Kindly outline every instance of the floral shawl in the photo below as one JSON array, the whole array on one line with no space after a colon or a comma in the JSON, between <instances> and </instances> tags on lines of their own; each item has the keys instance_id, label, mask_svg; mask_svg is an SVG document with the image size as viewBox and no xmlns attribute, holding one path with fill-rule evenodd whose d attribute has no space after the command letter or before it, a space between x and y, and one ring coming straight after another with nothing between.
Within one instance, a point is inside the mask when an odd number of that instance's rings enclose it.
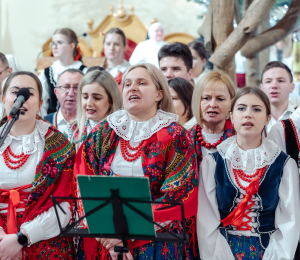
<instances>
[{"instance_id":1,"label":"floral shawl","mask_svg":"<svg viewBox=\"0 0 300 260\"><path fill-rule=\"evenodd\" d=\"M32 220L37 216L48 210L53 206L51 198L52 195L62 197L75 196L75 185L73 175L73 165L75 156L75 152L72 145L63 134L51 126L46 135L44 153L40 162L37 166L35 176L29 196L25 211L23 215L22 223L24 223ZM65 200L71 203L73 201Z\"/></svg>"},{"instance_id":2,"label":"floral shawl","mask_svg":"<svg viewBox=\"0 0 300 260\"><path fill-rule=\"evenodd\" d=\"M196 216L197 208L197 193L198 175L195 150L194 150L191 139L187 131L181 126L176 123L172 123L151 136L149 139L145 140L145 145L142 149L141 159L144 175L149 178L151 194L153 200L162 201L171 201L175 202L182 201L188 201L192 198L193 204L189 203L189 207L185 207L185 217ZM110 169L120 138L109 125L105 119L104 121L95 127L80 148L75 160L74 169L74 174L97 175L104 175L109 176L114 174ZM180 212L177 207L167 210L156 211L157 206L154 206L154 217L155 221L179 220L181 217Z\"/></svg>"}]
</instances>

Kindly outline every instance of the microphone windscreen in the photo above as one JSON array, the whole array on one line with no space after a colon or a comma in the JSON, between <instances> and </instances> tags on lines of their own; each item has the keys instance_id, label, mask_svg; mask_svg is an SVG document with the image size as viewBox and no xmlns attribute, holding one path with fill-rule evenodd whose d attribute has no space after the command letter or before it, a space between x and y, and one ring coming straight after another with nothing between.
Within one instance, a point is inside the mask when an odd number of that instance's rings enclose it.
<instances>
[{"instance_id":1,"label":"microphone windscreen","mask_svg":"<svg viewBox=\"0 0 300 260\"><path fill-rule=\"evenodd\" d=\"M29 98L30 96L30 91L26 88L22 88L18 91L17 96L17 97L22 96L24 96L26 102Z\"/></svg>"}]
</instances>

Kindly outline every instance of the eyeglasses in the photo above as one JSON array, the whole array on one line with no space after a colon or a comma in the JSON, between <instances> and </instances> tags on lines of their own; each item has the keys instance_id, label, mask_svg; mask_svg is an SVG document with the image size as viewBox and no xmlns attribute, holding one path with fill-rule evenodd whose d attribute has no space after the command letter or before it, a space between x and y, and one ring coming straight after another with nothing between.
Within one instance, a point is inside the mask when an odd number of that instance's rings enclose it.
<instances>
[{"instance_id":1,"label":"eyeglasses","mask_svg":"<svg viewBox=\"0 0 300 260\"><path fill-rule=\"evenodd\" d=\"M56 47L60 48L62 44L68 44L70 43L59 41L55 42L50 42L49 46L51 49L55 46L58 46Z\"/></svg>"},{"instance_id":2,"label":"eyeglasses","mask_svg":"<svg viewBox=\"0 0 300 260\"><path fill-rule=\"evenodd\" d=\"M63 92L68 93L72 88L74 92L76 95L78 91L78 86L74 87L66 86L60 86L56 88L60 88Z\"/></svg>"},{"instance_id":3,"label":"eyeglasses","mask_svg":"<svg viewBox=\"0 0 300 260\"><path fill-rule=\"evenodd\" d=\"M5 69L0 72L0 75L6 70L10 67L6 67Z\"/></svg>"}]
</instances>

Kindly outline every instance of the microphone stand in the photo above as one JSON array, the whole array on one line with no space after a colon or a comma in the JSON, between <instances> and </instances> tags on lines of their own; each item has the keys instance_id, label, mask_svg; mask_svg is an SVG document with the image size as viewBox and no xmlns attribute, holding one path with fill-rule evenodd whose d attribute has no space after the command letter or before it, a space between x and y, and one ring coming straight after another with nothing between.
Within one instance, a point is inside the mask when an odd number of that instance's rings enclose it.
<instances>
[{"instance_id":1,"label":"microphone stand","mask_svg":"<svg viewBox=\"0 0 300 260\"><path fill-rule=\"evenodd\" d=\"M11 119L7 121L2 130L0 134L0 147L2 146L7 136L16 120L20 119L19 118L20 112L21 114L25 114L25 112L23 111L21 112L20 108L17 113L16 112L15 116L11 117Z\"/></svg>"}]
</instances>

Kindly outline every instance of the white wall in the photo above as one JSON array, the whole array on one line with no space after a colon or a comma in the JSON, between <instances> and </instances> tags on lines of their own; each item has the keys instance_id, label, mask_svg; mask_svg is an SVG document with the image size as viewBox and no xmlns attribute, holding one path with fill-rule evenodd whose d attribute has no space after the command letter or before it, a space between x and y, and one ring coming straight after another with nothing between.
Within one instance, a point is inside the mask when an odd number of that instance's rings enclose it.
<instances>
[{"instance_id":1,"label":"white wall","mask_svg":"<svg viewBox=\"0 0 300 260\"><path fill-rule=\"evenodd\" d=\"M119 0L0 0L0 52L7 54L13 54L25 70L34 71L38 53L42 51L42 46L57 28L68 27L74 30L78 35L87 31L86 19L90 18L94 19L94 28L101 22L108 13L110 5L115 5L115 12L118 8ZM193 2L187 2L187 0L124 0L124 10L129 11L131 5L134 5L134 12L146 26L150 26L150 19L154 17L164 25L166 34L177 32L185 32L197 37L197 30L202 22L197 18L198 12ZM88 36L85 40L89 41Z\"/></svg>"}]
</instances>

